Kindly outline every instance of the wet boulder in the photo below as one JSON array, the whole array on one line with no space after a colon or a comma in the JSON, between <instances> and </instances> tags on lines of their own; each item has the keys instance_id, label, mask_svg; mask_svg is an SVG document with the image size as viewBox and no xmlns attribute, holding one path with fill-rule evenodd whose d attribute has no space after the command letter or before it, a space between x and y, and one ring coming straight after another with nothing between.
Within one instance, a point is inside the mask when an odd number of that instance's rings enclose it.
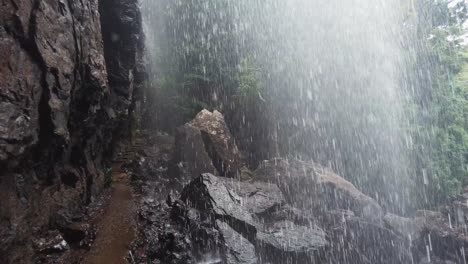
<instances>
[{"instance_id":1,"label":"wet boulder","mask_svg":"<svg viewBox=\"0 0 468 264\"><path fill-rule=\"evenodd\" d=\"M279 188L274 184L263 182L243 182L231 179L221 179L227 188L234 191L236 195L240 197L243 209L248 211L248 212L257 216L270 213L275 209L287 204L283 194Z\"/></svg>"},{"instance_id":2,"label":"wet boulder","mask_svg":"<svg viewBox=\"0 0 468 264\"><path fill-rule=\"evenodd\" d=\"M181 200L196 209L214 216L215 218L224 220L235 226L235 230L242 230L244 234L248 235L249 239L253 239L256 233L256 223L252 214L244 207L243 198L232 188L227 179L220 178L208 173L205 173L190 183L183 191L181 195Z\"/></svg>"},{"instance_id":3,"label":"wet boulder","mask_svg":"<svg viewBox=\"0 0 468 264\"><path fill-rule=\"evenodd\" d=\"M240 234L238 233L226 223L218 220L216 222L224 242L225 260L226 258L225 264L255 264L259 263L256 254L255 246Z\"/></svg>"},{"instance_id":4,"label":"wet boulder","mask_svg":"<svg viewBox=\"0 0 468 264\"><path fill-rule=\"evenodd\" d=\"M319 263L319 261L324 260L325 250L328 244L326 237L325 232L316 226L308 226L300 225L288 220L281 221L275 221L270 224L266 224L261 231L258 232L256 237L259 253L263 259L267 260L271 263Z\"/></svg>"},{"instance_id":5,"label":"wet boulder","mask_svg":"<svg viewBox=\"0 0 468 264\"><path fill-rule=\"evenodd\" d=\"M393 230L402 236L406 237L410 240L415 240L419 239L422 231L424 227L424 220L421 218L408 218L399 216L394 214L388 213L383 218L385 225L389 228Z\"/></svg>"},{"instance_id":6,"label":"wet boulder","mask_svg":"<svg viewBox=\"0 0 468 264\"><path fill-rule=\"evenodd\" d=\"M221 174L221 176L231 177L235 177L239 171L245 164L241 154L231 134L222 114L217 111L210 112L206 110L203 110L189 123L194 127L201 131L204 143L207 151L213 161L214 165Z\"/></svg>"},{"instance_id":7,"label":"wet boulder","mask_svg":"<svg viewBox=\"0 0 468 264\"><path fill-rule=\"evenodd\" d=\"M218 177L208 173L205 173L190 183L183 191L181 197L182 201L199 210L210 213L219 218L233 222L244 223L247 228L253 228L258 225L255 220L258 216L266 214L285 204L285 199L281 191L276 185L267 183L259 182L248 183L226 178Z\"/></svg>"},{"instance_id":8,"label":"wet boulder","mask_svg":"<svg viewBox=\"0 0 468 264\"><path fill-rule=\"evenodd\" d=\"M392 230L378 223L370 221L355 215L352 211L346 210L332 210L324 212L318 212L315 210L308 210L288 209L286 212L295 223L303 226L318 227L326 232L327 245L324 248L317 251L315 255L325 260L317 263L371 263L388 264L411 263L411 258L410 243L406 236L402 236ZM274 215L284 215L285 212L281 212Z\"/></svg>"},{"instance_id":9,"label":"wet boulder","mask_svg":"<svg viewBox=\"0 0 468 264\"><path fill-rule=\"evenodd\" d=\"M383 210L375 200L359 191L355 186L332 171L317 164L293 159L291 160L277 158L272 160L264 161L255 172L257 178L266 181L276 183L284 193L287 199L292 205L301 209L307 209L314 208L322 212L339 209L350 210L358 216L375 221L379 221L383 215Z\"/></svg>"},{"instance_id":10,"label":"wet boulder","mask_svg":"<svg viewBox=\"0 0 468 264\"><path fill-rule=\"evenodd\" d=\"M241 168L245 166L242 156L225 122L223 115L219 111L210 112L207 110L202 110L192 121L177 129L176 136L176 144L174 164L177 173L190 180L203 173L214 173L212 174L233 178L238 176Z\"/></svg>"},{"instance_id":11,"label":"wet boulder","mask_svg":"<svg viewBox=\"0 0 468 264\"><path fill-rule=\"evenodd\" d=\"M392 230L379 224L367 221L357 217L350 217L331 230L333 238L332 256L340 256L342 259L349 255L355 260L349 263L372 263L389 264L412 263L412 254L409 240L404 236L399 235ZM337 263L343 263L337 259ZM337 250L340 246L342 250Z\"/></svg>"},{"instance_id":12,"label":"wet boulder","mask_svg":"<svg viewBox=\"0 0 468 264\"><path fill-rule=\"evenodd\" d=\"M311 263L323 257L323 253L327 243L325 232L312 223L310 219L300 218L301 212L287 205L284 197L281 191L276 185L263 182L242 182L232 179L217 177L210 174L203 174L186 187L182 193L181 200L190 207L196 209L199 214L205 216L193 217L197 219L210 218L205 215L211 215L220 226L221 233L225 236L224 231L230 237L238 235L232 233L231 229L248 241L256 246L256 252L264 260L268 259L269 263ZM239 257L244 258L250 261L251 257ZM249 244L243 246L250 248Z\"/></svg>"},{"instance_id":13,"label":"wet boulder","mask_svg":"<svg viewBox=\"0 0 468 264\"><path fill-rule=\"evenodd\" d=\"M140 203L138 211L138 224L141 236L133 243L132 248L135 263L156 263L179 264L189 264L194 263L194 257L192 254L192 244L189 237L190 233L185 228L186 213L184 215L185 210L176 210L181 212L179 216L184 222L179 222L179 219L172 218L174 209L165 203L160 203L153 200L155 199L146 199Z\"/></svg>"},{"instance_id":14,"label":"wet boulder","mask_svg":"<svg viewBox=\"0 0 468 264\"><path fill-rule=\"evenodd\" d=\"M206 150L201 131L189 124L185 124L184 126L178 128L175 137L175 158L172 165L175 172L174 174L183 181L187 183L195 177L203 173L219 174Z\"/></svg>"}]
</instances>

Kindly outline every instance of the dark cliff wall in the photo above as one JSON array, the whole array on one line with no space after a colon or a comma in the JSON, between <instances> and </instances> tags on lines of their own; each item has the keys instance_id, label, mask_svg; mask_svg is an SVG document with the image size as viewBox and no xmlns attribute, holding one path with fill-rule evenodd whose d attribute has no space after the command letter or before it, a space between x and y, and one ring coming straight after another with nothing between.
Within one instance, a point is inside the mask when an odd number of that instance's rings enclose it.
<instances>
[{"instance_id":1,"label":"dark cliff wall","mask_svg":"<svg viewBox=\"0 0 468 264\"><path fill-rule=\"evenodd\" d=\"M144 42L142 30L142 19L138 4L138 0L100 0L100 4L99 8L101 15L102 35L105 47L104 52L107 65L109 85L113 92L112 97L114 109L119 121L118 127L115 131L115 138L128 138L138 119L143 97L143 85L145 78L145 69L143 61Z\"/></svg>"},{"instance_id":2,"label":"dark cliff wall","mask_svg":"<svg viewBox=\"0 0 468 264\"><path fill-rule=\"evenodd\" d=\"M134 108L139 76L136 71L141 24L138 12L137 0L103 1L99 10L98 0L1 0L0 7L0 263L30 263L29 258L34 254L30 239L49 229L59 228L83 217L83 209L103 188L105 179L104 168L108 165L109 151L116 140L117 130L129 123L129 114ZM104 38L101 32L101 14L104 22ZM112 25L117 29L111 35L107 33Z\"/></svg>"}]
</instances>

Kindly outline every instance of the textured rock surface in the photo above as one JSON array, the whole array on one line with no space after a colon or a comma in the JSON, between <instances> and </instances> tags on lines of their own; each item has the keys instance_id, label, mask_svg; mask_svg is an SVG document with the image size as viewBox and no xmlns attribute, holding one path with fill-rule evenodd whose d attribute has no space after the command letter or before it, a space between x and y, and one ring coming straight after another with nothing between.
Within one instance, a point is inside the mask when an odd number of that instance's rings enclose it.
<instances>
[{"instance_id":1,"label":"textured rock surface","mask_svg":"<svg viewBox=\"0 0 468 264\"><path fill-rule=\"evenodd\" d=\"M256 244L256 254L260 256L263 261L253 262L252 258L248 261L242 261L237 263L266 263L267 259L271 263L314 263L323 257L322 251L328 244L323 231L309 221L303 222L296 221L288 215L283 219L276 217L276 212L285 210L284 206L286 202L279 188L274 185L260 182L248 183L226 178L217 177L210 174L203 174L186 187L182 193L181 199L189 206L195 208L200 212L210 215L227 225L241 235L243 239ZM231 248L229 242L226 251L230 252ZM243 254L251 255L248 251Z\"/></svg>"},{"instance_id":2,"label":"textured rock surface","mask_svg":"<svg viewBox=\"0 0 468 264\"><path fill-rule=\"evenodd\" d=\"M193 178L202 173L208 173L219 174L211 159L206 151L204 142L203 141L201 131L188 124L185 125L177 129L175 140L176 144L175 153L175 158L173 163L175 172L174 175L186 183L190 182Z\"/></svg>"},{"instance_id":3,"label":"textured rock surface","mask_svg":"<svg viewBox=\"0 0 468 264\"><path fill-rule=\"evenodd\" d=\"M194 180L194 181L185 188L181 195L181 200L190 206L198 210L207 212L217 218L230 222L234 227L238 231L249 235L249 238L254 238L256 233L256 223L253 216L243 205L243 199L235 190L226 184L227 180L207 173Z\"/></svg>"},{"instance_id":4,"label":"textured rock surface","mask_svg":"<svg viewBox=\"0 0 468 264\"><path fill-rule=\"evenodd\" d=\"M255 246L251 244L248 240L231 228L227 223L217 220L216 222L224 241L226 249L226 264L254 264L258 263L258 260L256 254Z\"/></svg>"},{"instance_id":5,"label":"textured rock surface","mask_svg":"<svg viewBox=\"0 0 468 264\"><path fill-rule=\"evenodd\" d=\"M383 212L376 202L339 176L313 163L277 159L268 161L252 175L254 180L249 182L206 174L192 180L183 190L179 201L177 191L169 194L174 178L169 177L167 168L170 158L172 138L149 143L142 152L145 156L138 164L143 170L137 169L139 179L143 179L143 199L140 211L140 237L133 250L137 262L170 263L262 263L266 264L345 263L377 263L381 264L424 263L427 258L426 247L431 244L433 250L429 252L432 263L462 263L461 248L468 247L462 229L448 226L447 215L435 212L425 211L418 212L414 218L407 218ZM148 151L156 147L161 150Z\"/></svg>"},{"instance_id":6,"label":"textured rock surface","mask_svg":"<svg viewBox=\"0 0 468 264\"><path fill-rule=\"evenodd\" d=\"M108 83L108 75L115 76L136 67L136 61L129 61L125 69L105 68L115 62L104 58L104 46L97 0L69 1L45 0L16 0L1 2L0 7L0 165L2 169L0 179L0 263L30 263L34 251L31 236L41 237L49 227L61 229L82 217L83 209L103 187L106 156L105 151L109 149L114 129L125 116L116 116L117 109L129 109L129 105L113 99L116 88ZM120 91L126 91L130 99L134 90L131 80L118 87ZM136 1L124 1L133 4L133 11L138 12ZM131 25L138 28L140 22L136 19ZM118 3L123 1L112 1L120 9ZM136 51L131 49L124 57ZM126 15L121 14L119 19L125 19ZM119 53L120 46L112 51Z\"/></svg>"},{"instance_id":7,"label":"textured rock surface","mask_svg":"<svg viewBox=\"0 0 468 264\"><path fill-rule=\"evenodd\" d=\"M192 121L177 129L176 138L176 155L174 163L178 166L178 174L190 180L203 173L211 173L232 178L240 176L239 171L245 164L241 154L225 122L223 115L219 111L210 112L206 110L202 110Z\"/></svg>"},{"instance_id":8,"label":"textured rock surface","mask_svg":"<svg viewBox=\"0 0 468 264\"><path fill-rule=\"evenodd\" d=\"M114 113L118 116L125 116L132 111L137 114L138 107L143 91L142 87L145 75L143 59L144 45L141 22L141 16L137 0L101 0L99 7L101 15L103 37L105 46L105 56L109 77L109 84L112 89L112 96L111 96Z\"/></svg>"},{"instance_id":9,"label":"textured rock surface","mask_svg":"<svg viewBox=\"0 0 468 264\"><path fill-rule=\"evenodd\" d=\"M383 218L385 224L391 229L403 236L408 236L410 239L415 240L419 239L419 237L422 231L424 226L424 222L425 222L423 218L417 218L413 219L400 216L388 213Z\"/></svg>"},{"instance_id":10,"label":"textured rock surface","mask_svg":"<svg viewBox=\"0 0 468 264\"><path fill-rule=\"evenodd\" d=\"M313 163L309 163L297 160L277 159L264 161L255 172L256 177L260 179L278 184L290 203L299 208L315 208L320 211L326 211L339 209L350 210L359 216L373 220L380 220L383 215L383 211L377 202L357 189L354 185L334 173L330 170Z\"/></svg>"},{"instance_id":11,"label":"textured rock surface","mask_svg":"<svg viewBox=\"0 0 468 264\"><path fill-rule=\"evenodd\" d=\"M402 235L396 233L383 225L383 211L376 201L361 192L349 182L329 170L311 162L305 162L297 160L274 159L268 161L264 161L254 174L259 179L278 184L289 203L301 210L290 210L289 215L293 214L296 221L303 219L313 219L315 223L327 232L330 246L324 253L327 259L334 263L411 263L411 252L409 248L409 241L406 234Z\"/></svg>"},{"instance_id":12,"label":"textured rock surface","mask_svg":"<svg viewBox=\"0 0 468 264\"><path fill-rule=\"evenodd\" d=\"M325 232L316 226L302 226L288 220L281 221L275 221L265 226L261 232L258 232L256 239L260 254L265 259L272 263L319 263L325 260L324 252L328 243L325 237Z\"/></svg>"}]
</instances>

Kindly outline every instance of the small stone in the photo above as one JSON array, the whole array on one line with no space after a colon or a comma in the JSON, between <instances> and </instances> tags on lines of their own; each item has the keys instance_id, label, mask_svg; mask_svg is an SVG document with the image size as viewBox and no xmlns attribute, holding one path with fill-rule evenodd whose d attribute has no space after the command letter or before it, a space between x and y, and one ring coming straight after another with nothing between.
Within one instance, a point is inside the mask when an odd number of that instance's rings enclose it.
<instances>
[{"instance_id":1,"label":"small stone","mask_svg":"<svg viewBox=\"0 0 468 264\"><path fill-rule=\"evenodd\" d=\"M41 254L48 254L59 253L65 251L69 249L69 245L68 244L62 236L57 230L50 232L46 237L38 239L39 240L34 241L34 246L37 252Z\"/></svg>"}]
</instances>

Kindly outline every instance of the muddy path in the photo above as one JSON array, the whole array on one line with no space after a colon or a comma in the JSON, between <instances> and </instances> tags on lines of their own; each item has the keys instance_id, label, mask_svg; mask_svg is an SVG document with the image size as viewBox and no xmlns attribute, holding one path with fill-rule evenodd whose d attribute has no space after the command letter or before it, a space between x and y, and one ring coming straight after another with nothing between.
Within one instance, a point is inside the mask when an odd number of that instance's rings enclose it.
<instances>
[{"instance_id":1,"label":"muddy path","mask_svg":"<svg viewBox=\"0 0 468 264\"><path fill-rule=\"evenodd\" d=\"M92 248L83 262L85 264L101 264L105 263L120 264L127 264L126 257L128 256L129 248L136 235L135 226L135 219L136 211L134 193L128 175L120 169L121 164L116 164L113 169L113 181L111 194L109 203L100 217L94 220L98 230L97 236Z\"/></svg>"}]
</instances>

